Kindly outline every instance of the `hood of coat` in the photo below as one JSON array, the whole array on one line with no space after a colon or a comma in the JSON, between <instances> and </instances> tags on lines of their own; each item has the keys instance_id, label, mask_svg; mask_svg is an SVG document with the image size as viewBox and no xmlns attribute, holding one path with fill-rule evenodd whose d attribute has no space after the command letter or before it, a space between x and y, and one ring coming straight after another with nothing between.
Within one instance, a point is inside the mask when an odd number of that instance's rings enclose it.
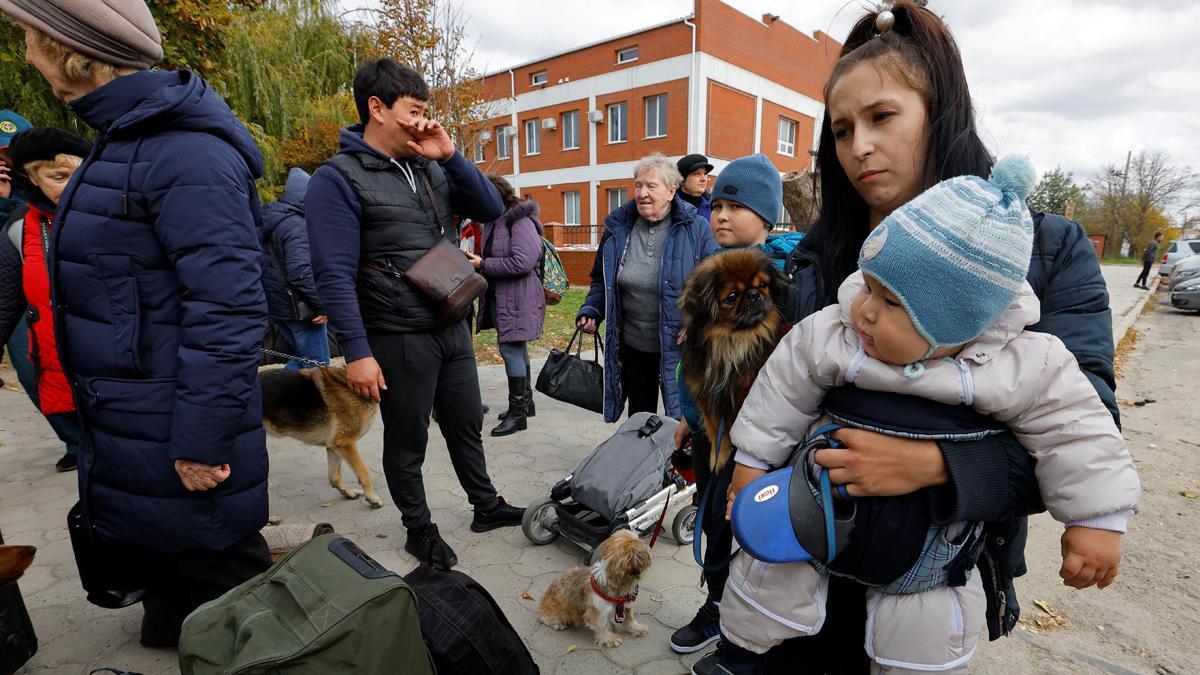
<instances>
[{"instance_id":1,"label":"hood of coat","mask_svg":"<svg viewBox=\"0 0 1200 675\"><path fill-rule=\"evenodd\" d=\"M524 200L514 205L505 211L503 215L495 222L496 226L514 223L524 218L530 218L534 223L540 235L544 232L543 226L539 219L540 209L536 202L529 200Z\"/></svg>"},{"instance_id":2,"label":"hood of coat","mask_svg":"<svg viewBox=\"0 0 1200 675\"><path fill-rule=\"evenodd\" d=\"M262 176L263 162L260 150L247 129L237 118L219 94L199 76L187 70L171 71L142 71L118 78L90 93L71 102L70 107L91 126L107 136L114 138L134 137L169 130L204 132L220 138L228 143L241 154L255 178Z\"/></svg>"},{"instance_id":3,"label":"hood of coat","mask_svg":"<svg viewBox=\"0 0 1200 675\"><path fill-rule=\"evenodd\" d=\"M1029 282L1024 282L1017 296L995 323L977 338L964 345L960 353L960 358L966 358L981 364L985 363L1027 328L1040 320L1040 302ZM845 280L837 292L842 322L853 331L850 313L851 304L865 284L862 271L857 271Z\"/></svg>"}]
</instances>

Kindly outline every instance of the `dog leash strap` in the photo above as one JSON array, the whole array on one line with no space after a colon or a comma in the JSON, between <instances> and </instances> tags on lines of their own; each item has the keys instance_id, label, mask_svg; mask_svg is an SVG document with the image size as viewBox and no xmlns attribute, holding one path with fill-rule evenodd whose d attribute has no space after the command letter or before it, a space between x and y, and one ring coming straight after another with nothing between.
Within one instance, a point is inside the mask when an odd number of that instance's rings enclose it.
<instances>
[{"instance_id":1,"label":"dog leash strap","mask_svg":"<svg viewBox=\"0 0 1200 675\"><path fill-rule=\"evenodd\" d=\"M655 529L648 547L653 548L661 531L663 530L662 525L671 502L671 495L667 495L663 509L655 525Z\"/></svg>"},{"instance_id":2,"label":"dog leash strap","mask_svg":"<svg viewBox=\"0 0 1200 675\"><path fill-rule=\"evenodd\" d=\"M307 365L323 368L329 367L330 363L305 358L265 348L261 348L261 352L268 355L294 360Z\"/></svg>"}]
</instances>

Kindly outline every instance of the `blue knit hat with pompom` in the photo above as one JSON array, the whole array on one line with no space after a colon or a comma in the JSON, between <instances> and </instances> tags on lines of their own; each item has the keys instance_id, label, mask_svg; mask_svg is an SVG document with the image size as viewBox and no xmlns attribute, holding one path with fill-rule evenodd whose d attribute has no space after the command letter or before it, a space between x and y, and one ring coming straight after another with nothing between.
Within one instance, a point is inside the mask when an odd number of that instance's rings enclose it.
<instances>
[{"instance_id":1,"label":"blue knit hat with pompom","mask_svg":"<svg viewBox=\"0 0 1200 675\"><path fill-rule=\"evenodd\" d=\"M925 359L938 347L964 344L978 337L994 324L1017 297L1027 276L1032 250L1033 221L1025 202L1037 178L1028 157L1008 156L996 163L989 181L975 176L957 177L940 182L891 213L870 234L861 248L858 267L895 294L907 311L919 333L931 344Z\"/></svg>"}]
</instances>

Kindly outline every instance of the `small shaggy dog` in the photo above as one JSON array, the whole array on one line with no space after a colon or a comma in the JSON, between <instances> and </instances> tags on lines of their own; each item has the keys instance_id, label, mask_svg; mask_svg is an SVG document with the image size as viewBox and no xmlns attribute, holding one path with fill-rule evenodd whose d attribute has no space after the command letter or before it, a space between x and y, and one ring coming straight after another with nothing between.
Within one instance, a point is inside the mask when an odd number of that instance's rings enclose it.
<instances>
[{"instance_id":1,"label":"small shaggy dog","mask_svg":"<svg viewBox=\"0 0 1200 675\"><path fill-rule=\"evenodd\" d=\"M651 564L650 548L633 531L623 530L610 535L600 546L600 559L589 568L580 566L565 572L551 583L540 603L538 621L555 630L562 630L572 626L585 625L593 631L596 644L601 647L615 647L620 645L622 640L614 631L624 632L634 637L644 637L648 632L648 627L635 621L632 610L628 605L636 598L638 581Z\"/></svg>"},{"instance_id":2,"label":"small shaggy dog","mask_svg":"<svg viewBox=\"0 0 1200 675\"><path fill-rule=\"evenodd\" d=\"M378 409L378 403L358 396L349 389L346 380L346 370L343 366L294 370L280 368L260 370L259 376L263 395L264 428L274 435L295 438L307 444L325 447L327 452L329 484L348 499L356 499L363 495L372 508L380 508L384 504L374 489L369 472L358 450L357 441L370 429ZM341 472L343 459L350 464L362 489L362 494L343 483Z\"/></svg>"},{"instance_id":3,"label":"small shaggy dog","mask_svg":"<svg viewBox=\"0 0 1200 675\"><path fill-rule=\"evenodd\" d=\"M685 384L694 397L710 438L714 441L723 419L728 433L758 373L787 329L781 309L787 303L788 283L771 260L755 247L722 252L709 257L694 269L686 284L679 302L685 339L681 355L681 369ZM714 447L711 468L719 473L733 450L727 432L718 449Z\"/></svg>"}]
</instances>

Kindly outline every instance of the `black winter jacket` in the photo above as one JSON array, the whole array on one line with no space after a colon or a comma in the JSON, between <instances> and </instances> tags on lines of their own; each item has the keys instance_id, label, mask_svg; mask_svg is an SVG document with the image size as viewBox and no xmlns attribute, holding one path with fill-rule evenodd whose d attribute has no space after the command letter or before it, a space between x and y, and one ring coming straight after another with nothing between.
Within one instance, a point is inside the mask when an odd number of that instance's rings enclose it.
<instances>
[{"instance_id":1,"label":"black winter jacket","mask_svg":"<svg viewBox=\"0 0 1200 675\"><path fill-rule=\"evenodd\" d=\"M324 314L314 283L304 210L295 196L286 194L279 200L263 207L263 245L264 249L263 272L263 286L267 296L268 312L272 319L286 321L297 320L288 292L288 288L319 314Z\"/></svg>"}]
</instances>

